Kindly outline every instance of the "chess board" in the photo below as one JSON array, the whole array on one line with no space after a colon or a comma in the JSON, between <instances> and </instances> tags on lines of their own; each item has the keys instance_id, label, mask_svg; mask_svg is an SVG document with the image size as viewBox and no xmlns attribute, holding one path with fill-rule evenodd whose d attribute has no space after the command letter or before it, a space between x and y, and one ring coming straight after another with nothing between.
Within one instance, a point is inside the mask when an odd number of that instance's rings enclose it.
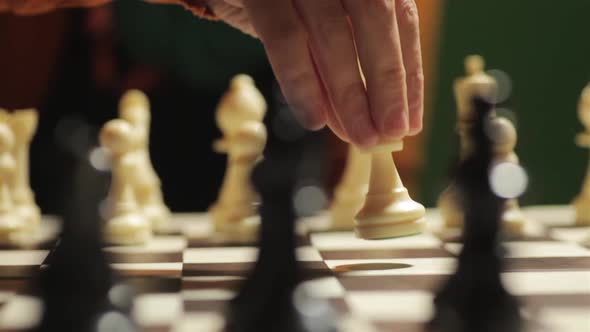
<instances>
[{"instance_id":1,"label":"chess board","mask_svg":"<svg viewBox=\"0 0 590 332\"><path fill-rule=\"evenodd\" d=\"M304 286L333 307L343 323L343 331L394 331L399 332L424 331L424 324L432 315L433 292L453 271L460 244L442 235L437 210L428 210L429 230L421 235L390 240L370 241L357 239L352 232L304 232L297 253L308 275ZM139 290L132 314L143 331L150 332L219 331L223 324L223 309L256 259L256 246L227 246L208 241L206 235L211 226L205 214L179 214L174 216L175 221L183 226L187 235L157 236L147 247L105 248L113 256L113 268ZM567 206L526 207L525 211L531 218L530 237L505 241L507 263L503 278L507 287L523 304L523 315L529 322L530 331L582 332L590 330L590 249L583 242L590 234L590 228L571 227L574 212ZM32 275L43 263L48 250L0 250L0 332L21 331L35 324L41 311L41 305L30 293L28 285ZM306 221L311 224L326 219L328 215L321 215Z\"/></svg>"}]
</instances>

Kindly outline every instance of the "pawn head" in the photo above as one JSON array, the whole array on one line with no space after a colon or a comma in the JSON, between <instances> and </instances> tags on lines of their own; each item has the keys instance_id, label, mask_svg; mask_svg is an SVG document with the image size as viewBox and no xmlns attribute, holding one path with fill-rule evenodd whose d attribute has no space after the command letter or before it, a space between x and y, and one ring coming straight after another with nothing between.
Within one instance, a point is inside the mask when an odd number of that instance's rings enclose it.
<instances>
[{"instance_id":1,"label":"pawn head","mask_svg":"<svg viewBox=\"0 0 590 332\"><path fill-rule=\"evenodd\" d=\"M474 75L483 72L485 67L485 61L482 56L478 55L470 55L465 58L465 66L466 74L469 75Z\"/></svg>"},{"instance_id":2,"label":"pawn head","mask_svg":"<svg viewBox=\"0 0 590 332\"><path fill-rule=\"evenodd\" d=\"M8 111L8 110L0 108L0 122L4 123L8 123L10 121L11 115Z\"/></svg>"},{"instance_id":3,"label":"pawn head","mask_svg":"<svg viewBox=\"0 0 590 332\"><path fill-rule=\"evenodd\" d=\"M123 119L128 121L134 125L145 125L149 124L151 115L150 114L150 107L149 100L145 94L139 90L129 90L122 97L119 104L119 116Z\"/></svg>"},{"instance_id":4,"label":"pawn head","mask_svg":"<svg viewBox=\"0 0 590 332\"><path fill-rule=\"evenodd\" d=\"M514 151L517 143L517 133L514 125L507 119L503 117L492 117L486 124L486 132L493 145L493 150L495 154L508 154Z\"/></svg>"},{"instance_id":5,"label":"pawn head","mask_svg":"<svg viewBox=\"0 0 590 332\"><path fill-rule=\"evenodd\" d=\"M17 139L29 140L33 135L37 128L38 124L38 112L34 109L25 109L21 110L16 110L11 117L10 122L12 128Z\"/></svg>"},{"instance_id":6,"label":"pawn head","mask_svg":"<svg viewBox=\"0 0 590 332\"><path fill-rule=\"evenodd\" d=\"M135 132L131 124L127 121L119 119L115 119L106 123L100 132L99 138L101 146L102 146L115 154L121 154L133 150L137 144L137 140Z\"/></svg>"}]
</instances>

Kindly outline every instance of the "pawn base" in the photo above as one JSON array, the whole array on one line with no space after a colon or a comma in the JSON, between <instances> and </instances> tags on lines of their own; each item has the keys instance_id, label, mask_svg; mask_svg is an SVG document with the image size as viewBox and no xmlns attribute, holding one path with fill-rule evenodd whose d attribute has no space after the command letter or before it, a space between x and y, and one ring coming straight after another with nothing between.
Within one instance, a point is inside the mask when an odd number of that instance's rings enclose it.
<instances>
[{"instance_id":1,"label":"pawn base","mask_svg":"<svg viewBox=\"0 0 590 332\"><path fill-rule=\"evenodd\" d=\"M122 246L133 245L142 245L148 242L152 239L153 236L150 230L143 230L132 234L110 234L106 235L106 243L110 245L119 246L124 245Z\"/></svg>"},{"instance_id":2,"label":"pawn base","mask_svg":"<svg viewBox=\"0 0 590 332\"><path fill-rule=\"evenodd\" d=\"M115 245L141 245L147 243L152 237L152 231L149 222L143 216L131 214L117 217L108 221L105 228L105 240L108 244Z\"/></svg>"},{"instance_id":3,"label":"pawn base","mask_svg":"<svg viewBox=\"0 0 590 332\"><path fill-rule=\"evenodd\" d=\"M27 228L32 232L38 231L40 227L41 223L41 212L39 208L35 205L21 205L16 207L16 212L18 216L24 220Z\"/></svg>"},{"instance_id":4,"label":"pawn base","mask_svg":"<svg viewBox=\"0 0 590 332\"><path fill-rule=\"evenodd\" d=\"M220 229L224 227L225 224L238 223L238 222L249 218L253 216L257 215L255 205L251 202L238 201L240 202L215 202L208 210L208 214L213 222L216 229Z\"/></svg>"},{"instance_id":5,"label":"pawn base","mask_svg":"<svg viewBox=\"0 0 590 332\"><path fill-rule=\"evenodd\" d=\"M368 195L364 206L357 216L355 231L358 236L365 239L382 239L406 236L417 234L423 231L425 224L425 208L420 204L410 199L405 189L402 191L398 191L388 195ZM382 203L389 201L389 204Z\"/></svg>"},{"instance_id":6,"label":"pawn base","mask_svg":"<svg viewBox=\"0 0 590 332\"><path fill-rule=\"evenodd\" d=\"M464 222L463 217L463 213L458 203L458 199L456 190L454 186L450 186L441 194L437 204L443 223L444 228L449 229L453 229L462 228Z\"/></svg>"},{"instance_id":7,"label":"pawn base","mask_svg":"<svg viewBox=\"0 0 590 332\"><path fill-rule=\"evenodd\" d=\"M573 205L575 209L576 215L575 222L575 226L584 227L590 226L590 197L586 197L581 195L574 200Z\"/></svg>"},{"instance_id":8,"label":"pawn base","mask_svg":"<svg viewBox=\"0 0 590 332\"><path fill-rule=\"evenodd\" d=\"M361 238L369 240L374 240L394 238L415 235L421 233L425 227L425 219L423 218L414 221L403 223L380 223L362 222L361 226L358 222L355 229L356 235Z\"/></svg>"},{"instance_id":9,"label":"pawn base","mask_svg":"<svg viewBox=\"0 0 590 332\"><path fill-rule=\"evenodd\" d=\"M143 213L150 222L152 228L155 234L170 234L177 233L178 231L171 222L170 213L169 209L163 205L151 205L143 208Z\"/></svg>"},{"instance_id":10,"label":"pawn base","mask_svg":"<svg viewBox=\"0 0 590 332\"><path fill-rule=\"evenodd\" d=\"M354 229L355 225L355 217L358 212L362 206L364 197L362 194L362 199L354 199L350 198L337 200L330 208L330 212L331 222L329 230L338 231L348 231Z\"/></svg>"},{"instance_id":11,"label":"pawn base","mask_svg":"<svg viewBox=\"0 0 590 332\"><path fill-rule=\"evenodd\" d=\"M15 231L7 232L0 232L0 247L20 247L23 240L27 235L29 233L22 230L13 230Z\"/></svg>"},{"instance_id":12,"label":"pawn base","mask_svg":"<svg viewBox=\"0 0 590 332\"><path fill-rule=\"evenodd\" d=\"M509 237L525 237L525 227L527 223L527 219L523 212L520 209L517 204L513 204L509 202L507 208L504 212L502 216L502 230L505 235Z\"/></svg>"},{"instance_id":13,"label":"pawn base","mask_svg":"<svg viewBox=\"0 0 590 332\"><path fill-rule=\"evenodd\" d=\"M332 215L332 219L330 224L326 231L335 231L333 232L342 231L350 231L354 229L355 228L354 219L354 214L349 214L351 215Z\"/></svg>"},{"instance_id":14,"label":"pawn base","mask_svg":"<svg viewBox=\"0 0 590 332\"><path fill-rule=\"evenodd\" d=\"M215 223L215 235L216 239L223 242L240 243L253 243L257 242L259 233L260 223L260 218L257 214L237 221L231 221L222 223L218 222Z\"/></svg>"},{"instance_id":15,"label":"pawn base","mask_svg":"<svg viewBox=\"0 0 590 332\"><path fill-rule=\"evenodd\" d=\"M22 218L15 214L10 212L6 212L1 214L0 215L0 245L7 246L14 246L18 245L20 238L26 233L27 229L26 224Z\"/></svg>"}]
</instances>

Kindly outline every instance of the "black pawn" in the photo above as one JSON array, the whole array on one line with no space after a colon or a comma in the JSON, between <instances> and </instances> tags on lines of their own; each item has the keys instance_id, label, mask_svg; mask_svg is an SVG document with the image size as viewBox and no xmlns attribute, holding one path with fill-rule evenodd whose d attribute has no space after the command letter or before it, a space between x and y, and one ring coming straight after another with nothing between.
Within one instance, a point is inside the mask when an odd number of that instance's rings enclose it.
<instances>
[{"instance_id":1,"label":"black pawn","mask_svg":"<svg viewBox=\"0 0 590 332\"><path fill-rule=\"evenodd\" d=\"M301 271L295 255L296 242L295 227L295 214L293 206L293 195L296 183L296 177L300 151L296 148L283 151L276 149L266 155L264 160L255 168L252 178L254 186L260 195L262 201L259 211L261 218L258 259L250 274L243 284L237 296L230 302L226 319L226 332L259 332L270 331L293 332L303 331L302 323L293 304L293 293L301 278Z\"/></svg>"},{"instance_id":2,"label":"black pawn","mask_svg":"<svg viewBox=\"0 0 590 332\"><path fill-rule=\"evenodd\" d=\"M445 332L517 332L522 330L523 325L517 300L504 288L501 278L501 272L503 268L503 260L499 244L501 215L505 205L505 200L497 196L491 189L489 178L489 172L493 162L493 143L486 130L486 124L494 108L492 104L478 98L474 102L477 118L469 132L473 146L473 152L457 167L456 182L463 206L464 218L463 248L458 258L458 266L455 272L437 293L434 301L436 313L430 324L431 330Z\"/></svg>"},{"instance_id":3,"label":"black pawn","mask_svg":"<svg viewBox=\"0 0 590 332\"><path fill-rule=\"evenodd\" d=\"M40 324L32 331L39 332L89 332L106 331L129 332L135 329L130 320L126 318L126 309L117 306L123 303L129 304L131 301L125 301L121 286L115 287L115 279L110 267L108 258L102 250L101 220L97 206L104 194L101 189L105 187L104 176L91 167L86 160L80 160L76 171L72 176L72 182L62 216L63 226L60 239L46 261L47 267L41 270L36 287L44 306L44 311ZM116 300L112 301L114 293Z\"/></svg>"}]
</instances>

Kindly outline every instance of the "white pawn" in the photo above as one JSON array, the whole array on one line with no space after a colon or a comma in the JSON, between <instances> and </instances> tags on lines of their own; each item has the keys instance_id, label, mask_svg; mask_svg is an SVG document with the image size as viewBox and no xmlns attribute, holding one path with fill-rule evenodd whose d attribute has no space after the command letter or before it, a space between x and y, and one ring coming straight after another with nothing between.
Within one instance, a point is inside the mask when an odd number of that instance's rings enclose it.
<instances>
[{"instance_id":1,"label":"white pawn","mask_svg":"<svg viewBox=\"0 0 590 332\"><path fill-rule=\"evenodd\" d=\"M507 163L519 164L519 159L514 151L517 141L517 133L513 124L507 119L502 117L498 117L493 114L488 126L488 133L493 141L494 164ZM501 225L503 232L510 237L521 237L525 236L525 227L528 221L527 218L520 208L517 199L508 199L502 214Z\"/></svg>"},{"instance_id":2,"label":"white pawn","mask_svg":"<svg viewBox=\"0 0 590 332\"><path fill-rule=\"evenodd\" d=\"M17 213L24 219L28 230L34 233L40 229L41 213L40 209L35 202L34 194L30 186L29 177L29 151L32 138L36 131L38 123L38 114L36 110L32 109L26 109L24 110L16 110L10 118L10 125L14 133L15 141L13 152L16 162L16 167L12 189L13 199Z\"/></svg>"},{"instance_id":3,"label":"white pawn","mask_svg":"<svg viewBox=\"0 0 590 332\"><path fill-rule=\"evenodd\" d=\"M380 145L368 151L371 155L371 167L368 192L363 206L356 218L356 234L360 237L366 239L381 239L413 235L419 233L423 230L425 222L425 207L412 200L402 182L395 165L392 154L393 151L399 151L403 149L403 141L396 141L391 143Z\"/></svg>"},{"instance_id":4,"label":"white pawn","mask_svg":"<svg viewBox=\"0 0 590 332\"><path fill-rule=\"evenodd\" d=\"M157 233L168 233L174 231L170 221L170 211L164 203L161 187L161 182L153 167L149 153L149 142L150 122L151 118L149 101L146 95L142 92L138 90L130 90L124 94L120 101L119 110L119 114L120 118L129 122L132 126L138 138L138 143L136 152L138 160L136 182L133 184L134 192L140 208L152 224L153 230Z\"/></svg>"},{"instance_id":5,"label":"white pawn","mask_svg":"<svg viewBox=\"0 0 590 332\"><path fill-rule=\"evenodd\" d=\"M575 198L573 203L576 213L575 223L579 226L590 226L590 164L588 164L588 170L579 195ZM578 146L585 148L590 148L590 84L583 89L578 107L578 116L585 129L585 132L580 134L576 137L576 142Z\"/></svg>"},{"instance_id":6,"label":"white pawn","mask_svg":"<svg viewBox=\"0 0 590 332\"><path fill-rule=\"evenodd\" d=\"M0 110L2 119L0 122L0 244L7 245L14 245L18 240L19 234L26 230L26 226L23 220L15 212L13 200L10 189L10 185L13 180L16 164L12 152L14 145L14 136L12 130L6 122L6 111Z\"/></svg>"},{"instance_id":7,"label":"white pawn","mask_svg":"<svg viewBox=\"0 0 590 332\"><path fill-rule=\"evenodd\" d=\"M223 134L223 138L214 143L214 149L218 152L228 154L226 171L217 201L209 208L209 213L214 223L215 230L224 240L242 242L251 242L257 240L259 221L255 205L259 198L251 183L250 179L253 168L262 157L267 138L267 130L262 122L266 112L266 103L263 96L256 88L253 79L246 75L238 75L232 79L229 89L223 96L217 109L216 116L217 123Z\"/></svg>"},{"instance_id":8,"label":"white pawn","mask_svg":"<svg viewBox=\"0 0 590 332\"><path fill-rule=\"evenodd\" d=\"M137 175L138 165L141 161L136 152L136 148L139 143L139 138L130 123L124 120L116 119L106 123L100 133L100 144L111 153L112 165L112 177L110 191L107 200L109 208L104 232L107 242L116 245L123 245L144 244L151 238L152 230L150 221L144 216L137 203L133 186L134 179Z\"/></svg>"},{"instance_id":9,"label":"white pawn","mask_svg":"<svg viewBox=\"0 0 590 332\"><path fill-rule=\"evenodd\" d=\"M350 230L354 229L355 223L354 224L355 217L363 205L368 189L369 176L371 163L370 155L366 153L362 153L358 148L353 145L349 145L347 160L342 177L339 184L335 189L333 202L330 207L331 221L330 230Z\"/></svg>"}]
</instances>

